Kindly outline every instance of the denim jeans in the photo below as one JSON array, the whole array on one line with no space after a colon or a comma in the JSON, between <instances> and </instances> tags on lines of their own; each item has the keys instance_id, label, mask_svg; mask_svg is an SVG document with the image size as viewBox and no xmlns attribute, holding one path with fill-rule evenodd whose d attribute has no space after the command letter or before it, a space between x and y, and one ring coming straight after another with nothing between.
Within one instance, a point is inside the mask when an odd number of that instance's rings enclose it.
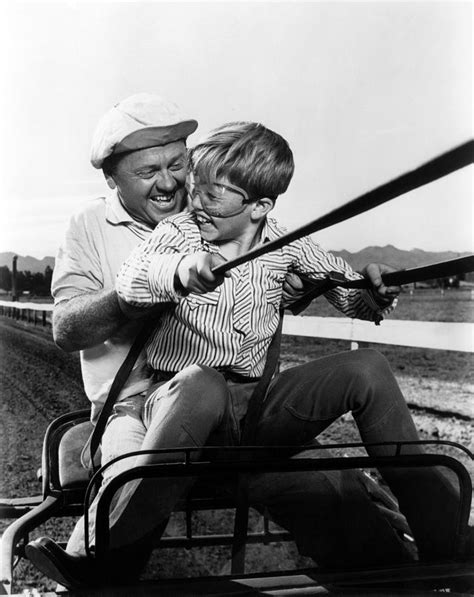
<instances>
[{"instance_id":1,"label":"denim jeans","mask_svg":"<svg viewBox=\"0 0 474 597\"><path fill-rule=\"evenodd\" d=\"M417 433L405 402L386 360L375 350L359 350L329 356L282 372L275 377L269 388L257 430L256 443L262 445L303 444L313 439L342 414L352 412L363 440L367 442L418 439ZM353 471L315 472L297 473L267 473L249 476L247 484L249 501L260 509L265 508L276 522L292 532L301 553L312 557L318 564L335 567L407 562L413 558L364 490L359 473ZM131 450L140 449L213 445L232 445L238 443L240 427L254 384L238 384L227 382L221 374L207 367L195 365L183 370L168 382L162 382L153 387L146 398L138 397L116 405L103 438L102 449L104 461ZM415 535L420 553L427 558L450 554L453 546L458 493L440 470L392 470L383 471L384 477L396 495ZM177 501L190 488L193 479L153 479L128 483L118 496L111 513L111 549L130 547L152 529L164 524ZM120 468L170 460L170 456L143 456L119 464ZM70 551L81 551L81 533L77 528L68 545ZM386 455L386 448L373 448L373 455ZM120 471L115 464L109 472L109 478Z\"/></svg>"}]
</instances>

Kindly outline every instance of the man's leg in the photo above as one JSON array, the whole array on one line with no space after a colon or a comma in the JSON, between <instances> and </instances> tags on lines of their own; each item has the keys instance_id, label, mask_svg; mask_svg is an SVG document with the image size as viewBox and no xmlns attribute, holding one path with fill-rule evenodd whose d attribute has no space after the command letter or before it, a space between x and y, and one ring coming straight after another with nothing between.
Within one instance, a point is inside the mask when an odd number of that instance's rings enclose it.
<instances>
[{"instance_id":1,"label":"man's leg","mask_svg":"<svg viewBox=\"0 0 474 597\"><path fill-rule=\"evenodd\" d=\"M147 431L142 420L142 412L145 401L144 395L137 395L114 405L113 410L103 434L101 444L101 465L103 466L112 460L129 452L133 452L141 449ZM133 467L133 458L127 458L117 462L106 469L99 493L93 501L89 509L89 540L92 546L95 542L95 519L98 500L105 487L113 477ZM80 517L67 544L67 552L85 554L84 518Z\"/></svg>"},{"instance_id":2,"label":"man's leg","mask_svg":"<svg viewBox=\"0 0 474 597\"><path fill-rule=\"evenodd\" d=\"M359 350L329 356L283 372L273 381L269 390L257 433L257 443L270 445L287 444L303 444L314 438L342 414L352 412L364 442L401 441L418 440L418 435L402 394L385 358L374 350ZM428 559L453 555L459 502L459 491L441 469L399 469L393 468L380 471L399 500L401 510L405 514L415 536L421 557ZM393 447L378 446L367 449L371 455L380 456L393 454ZM420 446L404 448L404 453L422 453Z\"/></svg>"},{"instance_id":3,"label":"man's leg","mask_svg":"<svg viewBox=\"0 0 474 597\"><path fill-rule=\"evenodd\" d=\"M110 519L110 543L106 561L99 565L83 557L70 554L69 549L84 551L84 534L83 525L77 527L66 552L50 540L43 538L27 545L28 557L44 572L62 584L78 587L99 582L117 582L135 576L134 562L143 563L142 554L147 554L149 547L148 539L165 530L166 522L178 499L192 483L193 479L146 479L129 482L118 492L112 504ZM151 392L142 409L142 421L137 418L139 429L126 428L128 436L124 437L120 425L123 421L119 417L109 427L109 432L105 437L105 453L109 459L118 455L118 446L125 442L126 448L121 452L128 452L135 448L146 450L151 449L203 446L211 433L221 427L224 434L231 433L228 415L229 394L225 380L219 373L206 367L194 366L182 371L169 382L161 384ZM167 454L147 455L120 461L121 470L152 463L182 461L184 456ZM94 528L97 497L91 509L91 543L95 543ZM132 446L129 441L136 435L136 440L141 433L141 446ZM113 464L111 472L114 476L120 472Z\"/></svg>"},{"instance_id":4,"label":"man's leg","mask_svg":"<svg viewBox=\"0 0 474 597\"><path fill-rule=\"evenodd\" d=\"M136 579L146 564L152 549L151 538L147 538L132 545L121 553L114 553L110 566L103 562L98 567L93 559L86 558L84 517L80 517L67 544L66 553L53 541L47 538L41 538L31 543L25 548L29 559L46 575L55 580L63 586L76 588L103 583L125 583ZM115 404L101 441L102 466L121 455L141 449L146 432L141 415L145 399L144 395L137 395ZM93 547L95 543L95 520L98 500L104 489L113 477L133 466L134 458L129 458L118 461L105 470L103 480L98 494L89 507L89 543Z\"/></svg>"}]
</instances>

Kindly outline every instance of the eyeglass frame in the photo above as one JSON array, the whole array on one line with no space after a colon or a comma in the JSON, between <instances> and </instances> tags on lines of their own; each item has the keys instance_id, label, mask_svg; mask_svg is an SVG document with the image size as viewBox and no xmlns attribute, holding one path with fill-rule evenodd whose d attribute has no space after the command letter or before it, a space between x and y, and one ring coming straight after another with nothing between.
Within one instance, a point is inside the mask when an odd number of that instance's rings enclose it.
<instances>
[{"instance_id":1,"label":"eyeglass frame","mask_svg":"<svg viewBox=\"0 0 474 597\"><path fill-rule=\"evenodd\" d=\"M224 218L227 217L232 217L243 212L247 204L257 201L259 198L250 198L246 190L230 183L222 183L215 180L210 180L205 183L201 183L191 182L188 180L185 185L187 192L191 199L193 199L193 189L196 187L208 187L215 185L221 187L225 190L229 190L242 196L242 209L234 213L224 215L220 215L209 213L203 204L203 210L211 216ZM217 199L222 199L222 197L217 197Z\"/></svg>"}]
</instances>

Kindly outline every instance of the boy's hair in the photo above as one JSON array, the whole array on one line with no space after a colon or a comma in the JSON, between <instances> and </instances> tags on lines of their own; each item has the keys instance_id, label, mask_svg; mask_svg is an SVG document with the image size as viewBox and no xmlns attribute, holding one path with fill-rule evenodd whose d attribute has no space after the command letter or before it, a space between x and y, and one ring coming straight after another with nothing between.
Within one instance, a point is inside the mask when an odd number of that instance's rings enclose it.
<instances>
[{"instance_id":1,"label":"boy's hair","mask_svg":"<svg viewBox=\"0 0 474 597\"><path fill-rule=\"evenodd\" d=\"M224 176L228 178L229 182L246 190L252 200L264 197L274 198L286 191L293 175L294 169L293 154L286 140L261 124L252 122L232 122L223 125L214 130L193 148L189 150L190 166L195 174L206 181Z\"/></svg>"}]
</instances>

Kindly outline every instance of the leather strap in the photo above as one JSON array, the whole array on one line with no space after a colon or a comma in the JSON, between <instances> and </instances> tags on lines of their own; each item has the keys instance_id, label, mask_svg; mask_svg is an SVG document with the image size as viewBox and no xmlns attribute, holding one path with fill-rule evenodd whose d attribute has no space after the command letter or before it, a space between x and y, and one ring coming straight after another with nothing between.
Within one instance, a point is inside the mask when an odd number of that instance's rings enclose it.
<instances>
[{"instance_id":1,"label":"leather strap","mask_svg":"<svg viewBox=\"0 0 474 597\"><path fill-rule=\"evenodd\" d=\"M94 458L99 446L109 417L116 401L131 372L135 363L147 340L155 328L157 324L156 320L151 321L147 320L144 324L135 339L125 359L116 374L91 436L90 443L90 454L93 471L95 471Z\"/></svg>"},{"instance_id":2,"label":"leather strap","mask_svg":"<svg viewBox=\"0 0 474 597\"><path fill-rule=\"evenodd\" d=\"M309 235L360 214L399 196L439 179L474 162L474 141L471 140L463 144L388 182L348 202L325 215L297 229L263 245L258 246L248 252L213 269L215 275L221 275L232 268L242 264L264 254L274 251L298 239Z\"/></svg>"},{"instance_id":3,"label":"leather strap","mask_svg":"<svg viewBox=\"0 0 474 597\"><path fill-rule=\"evenodd\" d=\"M474 255L467 256L420 267L396 271L381 275L385 286L400 286L411 283L469 273L474 271ZM321 280L314 280L305 276L300 276L309 290L301 297L288 307L295 316L306 308L312 300L336 287L360 289L371 287L370 281L365 278L354 280L347 280L340 272L332 272Z\"/></svg>"},{"instance_id":4,"label":"leather strap","mask_svg":"<svg viewBox=\"0 0 474 597\"><path fill-rule=\"evenodd\" d=\"M277 366L279 358L284 313L281 308L279 325L273 337L267 353L267 357L263 373L250 399L241 438L241 445L254 445L259 420L263 407L267 390ZM238 480L237 489L236 511L234 525L234 535L232 547L231 570L233 574L243 573L248 529L248 523L249 507L246 476L240 475ZM246 458L244 453L241 458Z\"/></svg>"},{"instance_id":5,"label":"leather strap","mask_svg":"<svg viewBox=\"0 0 474 597\"><path fill-rule=\"evenodd\" d=\"M263 406L267 390L271 380L276 370L279 359L282 333L283 317L283 310L280 310L280 320L267 352L267 356L263 373L258 382L251 396L249 403L241 437L241 445L253 445L255 442L255 437L259 419Z\"/></svg>"}]
</instances>

